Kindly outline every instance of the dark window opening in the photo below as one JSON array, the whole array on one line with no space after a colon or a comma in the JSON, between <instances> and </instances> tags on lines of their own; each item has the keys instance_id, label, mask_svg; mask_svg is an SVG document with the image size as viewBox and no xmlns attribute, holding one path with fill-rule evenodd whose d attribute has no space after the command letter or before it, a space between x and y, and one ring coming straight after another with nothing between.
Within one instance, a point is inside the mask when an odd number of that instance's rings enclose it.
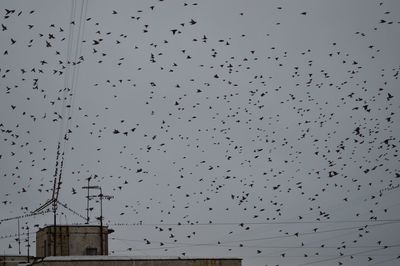
<instances>
[{"instance_id":1,"label":"dark window opening","mask_svg":"<svg viewBox=\"0 0 400 266\"><path fill-rule=\"evenodd\" d=\"M97 248L86 248L86 255L97 255Z\"/></svg>"}]
</instances>

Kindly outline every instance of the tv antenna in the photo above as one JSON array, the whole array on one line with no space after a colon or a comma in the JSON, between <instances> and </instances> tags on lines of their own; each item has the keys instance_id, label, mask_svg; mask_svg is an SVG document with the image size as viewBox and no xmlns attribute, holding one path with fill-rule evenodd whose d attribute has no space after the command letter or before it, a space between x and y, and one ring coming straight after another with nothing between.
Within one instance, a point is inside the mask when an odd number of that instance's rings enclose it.
<instances>
[{"instance_id":1,"label":"tv antenna","mask_svg":"<svg viewBox=\"0 0 400 266\"><path fill-rule=\"evenodd\" d=\"M97 218L100 220L100 232L101 250L101 254L104 255L103 232L103 198L109 200L113 198L114 198L114 196L108 195L104 195L102 191L102 187L100 186L88 186L90 185L82 187L82 189L87 189L88 193L87 198L87 206L89 211L89 199L96 198L96 197L100 199L100 217ZM100 192L100 194L96 195L90 195L90 189L98 189ZM87 213L87 221L89 221L89 212L88 210ZM88 177L88 185L90 181L90 180Z\"/></svg>"}]
</instances>

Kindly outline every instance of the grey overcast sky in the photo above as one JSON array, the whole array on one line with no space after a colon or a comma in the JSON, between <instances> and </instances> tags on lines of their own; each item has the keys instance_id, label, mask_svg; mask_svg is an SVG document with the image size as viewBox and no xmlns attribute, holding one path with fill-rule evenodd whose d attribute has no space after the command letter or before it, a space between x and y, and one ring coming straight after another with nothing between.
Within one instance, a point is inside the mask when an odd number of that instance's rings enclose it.
<instances>
[{"instance_id":1,"label":"grey overcast sky","mask_svg":"<svg viewBox=\"0 0 400 266\"><path fill-rule=\"evenodd\" d=\"M0 149L1 198L0 253L18 254L16 217L30 213L52 197L53 175L61 173L60 202L68 207L58 206L58 222L64 224L84 223L86 203L84 187L88 177L114 199L104 201L104 222L116 230L110 237L110 254L197 257L242 257L244 266L279 265L400 265L400 171L399 166L400 104L400 2L396 0L357 0L247 1L231 0L167 1L43 0L31 1L1 0L0 37L0 128L1 132ZM37 228L52 223L52 213L21 218L22 252L26 253L26 228L30 227L31 241ZM91 223L98 223L99 205L93 198L90 213ZM32 242L31 255L36 250Z\"/></svg>"}]
</instances>

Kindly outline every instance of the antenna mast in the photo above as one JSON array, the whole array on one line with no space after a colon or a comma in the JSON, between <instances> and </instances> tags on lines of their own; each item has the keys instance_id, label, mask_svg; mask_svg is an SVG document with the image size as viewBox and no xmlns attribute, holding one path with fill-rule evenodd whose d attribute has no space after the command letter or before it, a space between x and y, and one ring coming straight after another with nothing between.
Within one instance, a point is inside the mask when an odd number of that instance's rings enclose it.
<instances>
[{"instance_id":1,"label":"antenna mast","mask_svg":"<svg viewBox=\"0 0 400 266\"><path fill-rule=\"evenodd\" d=\"M18 226L18 254L21 255L21 248L20 233L20 218L17 219L18 223L17 222Z\"/></svg>"},{"instance_id":2,"label":"antenna mast","mask_svg":"<svg viewBox=\"0 0 400 266\"><path fill-rule=\"evenodd\" d=\"M83 189L87 189L88 191L88 200L91 198L97 197L100 198L100 217L98 218L100 221L100 231L101 251L101 255L105 255L104 252L104 247L103 234L104 236L103 227L103 198L109 200L115 197L108 195L104 195L102 192L102 188L99 186L84 186ZM98 195L94 195L90 196L89 194L89 190L92 189L98 189L100 190L100 194Z\"/></svg>"},{"instance_id":3,"label":"antenna mast","mask_svg":"<svg viewBox=\"0 0 400 266\"><path fill-rule=\"evenodd\" d=\"M87 180L88 184L87 182L87 203L86 212L87 210L86 224L89 224L90 220L89 215L89 209L90 209L89 205L90 197L90 183L91 177L88 177Z\"/></svg>"}]
</instances>

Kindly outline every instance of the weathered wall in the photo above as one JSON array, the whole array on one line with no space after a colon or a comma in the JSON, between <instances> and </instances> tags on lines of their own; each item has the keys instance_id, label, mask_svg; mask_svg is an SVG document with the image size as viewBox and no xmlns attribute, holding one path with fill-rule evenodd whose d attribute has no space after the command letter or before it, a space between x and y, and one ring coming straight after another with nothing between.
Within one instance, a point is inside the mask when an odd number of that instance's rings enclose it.
<instances>
[{"instance_id":1,"label":"weathered wall","mask_svg":"<svg viewBox=\"0 0 400 266\"><path fill-rule=\"evenodd\" d=\"M36 256L43 257L45 257L45 240L47 240L46 232L42 231L44 230L39 230L36 234Z\"/></svg>"},{"instance_id":2,"label":"weathered wall","mask_svg":"<svg viewBox=\"0 0 400 266\"><path fill-rule=\"evenodd\" d=\"M70 227L69 230L70 239L68 248L69 248L69 256L80 255L86 255L86 248L97 248L97 254L101 256L101 244L100 227L88 227L84 232L78 227ZM103 255L107 255L108 251L107 238L108 238L107 231L108 229L104 227L103 230Z\"/></svg>"},{"instance_id":3,"label":"weathered wall","mask_svg":"<svg viewBox=\"0 0 400 266\"><path fill-rule=\"evenodd\" d=\"M93 248L97 249L97 255L101 255L100 226L56 226L56 256L73 256L86 255L86 248ZM36 235L36 256L41 257L54 256L54 227L50 226L39 230ZM103 255L108 255L108 227L103 227Z\"/></svg>"},{"instance_id":4,"label":"weathered wall","mask_svg":"<svg viewBox=\"0 0 400 266\"><path fill-rule=\"evenodd\" d=\"M4 256L0 256L0 266L17 266L18 264L19 263L28 261L27 260L27 256L15 255L6 255ZM30 260L33 261L33 257L31 257Z\"/></svg>"}]
</instances>

